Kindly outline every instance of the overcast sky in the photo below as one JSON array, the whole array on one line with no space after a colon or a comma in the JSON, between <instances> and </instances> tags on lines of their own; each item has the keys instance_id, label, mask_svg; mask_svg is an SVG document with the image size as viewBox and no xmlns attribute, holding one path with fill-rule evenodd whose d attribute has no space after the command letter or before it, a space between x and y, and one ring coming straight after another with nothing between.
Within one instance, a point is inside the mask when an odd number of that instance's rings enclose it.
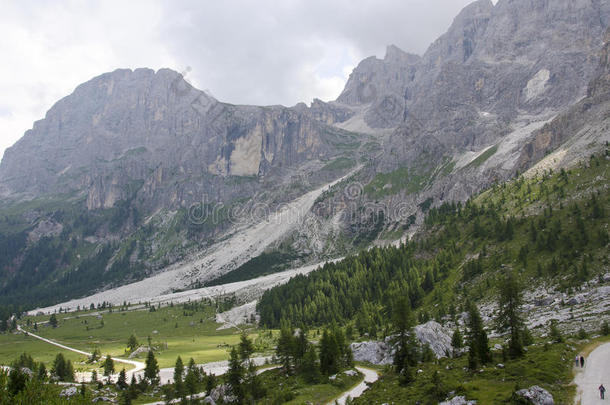
<instances>
[{"instance_id":1,"label":"overcast sky","mask_svg":"<svg viewBox=\"0 0 610 405\"><path fill-rule=\"evenodd\" d=\"M293 105L300 101L310 103L314 97L331 101L339 95L351 71L363 57L374 55L383 58L387 44L394 44L406 51L421 54L433 40L446 31L454 17L470 0L180 0L28 1L0 0L0 155L12 144L59 99L71 93L77 85L99 74L119 68L149 67L154 69L168 67L183 73L193 85L209 92L221 101L244 104L276 104Z\"/></svg>"}]
</instances>

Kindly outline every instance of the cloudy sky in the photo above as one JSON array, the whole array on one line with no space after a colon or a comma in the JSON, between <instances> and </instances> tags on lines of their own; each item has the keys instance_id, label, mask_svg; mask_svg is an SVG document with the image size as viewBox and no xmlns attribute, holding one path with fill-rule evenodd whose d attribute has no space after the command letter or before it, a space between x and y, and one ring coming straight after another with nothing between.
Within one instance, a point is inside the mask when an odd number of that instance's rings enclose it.
<instances>
[{"instance_id":1,"label":"cloudy sky","mask_svg":"<svg viewBox=\"0 0 610 405\"><path fill-rule=\"evenodd\" d=\"M71 93L77 85L101 73L124 67L172 68L183 73L192 84L209 92L220 100L235 103L293 105L300 101L309 103L314 97L330 101L338 96L350 72L362 58L373 55L383 58L386 45L394 44L407 51L421 54L434 39L447 30L453 18L470 0L147 0L59 1L0 0L0 56L0 154L17 140L59 99Z\"/></svg>"}]
</instances>

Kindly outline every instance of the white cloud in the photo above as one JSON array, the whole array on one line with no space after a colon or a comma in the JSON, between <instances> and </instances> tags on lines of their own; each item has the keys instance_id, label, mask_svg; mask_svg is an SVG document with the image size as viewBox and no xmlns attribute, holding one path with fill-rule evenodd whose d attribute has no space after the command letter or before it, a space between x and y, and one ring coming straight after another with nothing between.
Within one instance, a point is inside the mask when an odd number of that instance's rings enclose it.
<instances>
[{"instance_id":1,"label":"white cloud","mask_svg":"<svg viewBox=\"0 0 610 405\"><path fill-rule=\"evenodd\" d=\"M392 43L408 51L422 53L430 42L447 29L452 19L469 0L228 0L220 2L192 0L111 0L83 2L74 0L62 0L51 2L0 0L0 52L3 62L0 66L0 154L15 141L60 98L66 96L79 84L102 73L123 67L172 68L183 72L189 67L188 79L199 88L208 89L221 100L236 103L293 105L300 101L310 102L315 97L330 101L337 97L353 67L363 58L374 54L382 58L386 44Z\"/></svg>"}]
</instances>

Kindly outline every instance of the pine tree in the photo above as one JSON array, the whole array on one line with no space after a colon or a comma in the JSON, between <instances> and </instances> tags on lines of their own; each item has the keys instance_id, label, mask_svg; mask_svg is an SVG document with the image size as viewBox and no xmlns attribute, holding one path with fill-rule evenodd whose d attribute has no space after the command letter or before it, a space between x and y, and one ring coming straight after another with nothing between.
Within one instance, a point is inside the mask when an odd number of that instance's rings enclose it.
<instances>
[{"instance_id":1,"label":"pine tree","mask_svg":"<svg viewBox=\"0 0 610 405\"><path fill-rule=\"evenodd\" d=\"M146 361L145 371L144 372L144 377L148 380L150 384L155 385L159 384L159 367L156 359L152 350L149 350Z\"/></svg>"},{"instance_id":2,"label":"pine tree","mask_svg":"<svg viewBox=\"0 0 610 405\"><path fill-rule=\"evenodd\" d=\"M115 371L114 362L110 355L107 355L103 365L104 371L104 376L108 376L114 373Z\"/></svg>"},{"instance_id":3,"label":"pine tree","mask_svg":"<svg viewBox=\"0 0 610 405\"><path fill-rule=\"evenodd\" d=\"M248 337L247 332L243 331L240 336L240 342L238 348L239 355L242 361L250 360L249 359L254 351L254 347L252 341Z\"/></svg>"},{"instance_id":4,"label":"pine tree","mask_svg":"<svg viewBox=\"0 0 610 405\"><path fill-rule=\"evenodd\" d=\"M462 348L463 346L463 338L462 333L461 333L459 328L456 328L452 336L452 341L451 343L454 350L454 352Z\"/></svg>"},{"instance_id":5,"label":"pine tree","mask_svg":"<svg viewBox=\"0 0 610 405\"><path fill-rule=\"evenodd\" d=\"M58 324L57 318L55 314L52 314L49 320L49 324L54 328L55 328L59 325Z\"/></svg>"},{"instance_id":6,"label":"pine tree","mask_svg":"<svg viewBox=\"0 0 610 405\"><path fill-rule=\"evenodd\" d=\"M395 371L400 375L400 383L403 385L407 384L413 380L413 374L410 366L415 362L417 354L416 346L413 340L411 331L413 324L413 318L411 310L411 306L408 297L400 296L394 299L392 307L392 321L394 332L398 334L396 345L396 350L393 363Z\"/></svg>"},{"instance_id":7,"label":"pine tree","mask_svg":"<svg viewBox=\"0 0 610 405\"><path fill-rule=\"evenodd\" d=\"M468 360L469 368L473 369L477 368L479 364L485 364L491 361L491 351L490 353L487 334L484 329L483 322L477 307L474 303L467 304L469 314L468 321L468 339L469 355Z\"/></svg>"},{"instance_id":8,"label":"pine tree","mask_svg":"<svg viewBox=\"0 0 610 405\"><path fill-rule=\"evenodd\" d=\"M58 377L61 381L66 381L67 370L67 366L66 361L62 353L58 353L56 356L52 366L51 373Z\"/></svg>"},{"instance_id":9,"label":"pine tree","mask_svg":"<svg viewBox=\"0 0 610 405\"><path fill-rule=\"evenodd\" d=\"M124 368L120 371L117 381L117 386L122 390L128 387L127 381L126 372Z\"/></svg>"},{"instance_id":10,"label":"pine tree","mask_svg":"<svg viewBox=\"0 0 610 405\"><path fill-rule=\"evenodd\" d=\"M195 394L197 391L197 387L198 379L197 374L196 367L192 367L189 365L187 373L185 378L184 381L185 388L188 394L191 395Z\"/></svg>"},{"instance_id":11,"label":"pine tree","mask_svg":"<svg viewBox=\"0 0 610 405\"><path fill-rule=\"evenodd\" d=\"M549 332L549 336L554 343L562 343L564 340L562 335L560 331L557 326L557 322L554 320L552 320L550 326Z\"/></svg>"},{"instance_id":12,"label":"pine tree","mask_svg":"<svg viewBox=\"0 0 610 405\"><path fill-rule=\"evenodd\" d=\"M340 351L334 335L325 328L320 343L320 370L323 375L331 375L337 373L339 370L339 364Z\"/></svg>"},{"instance_id":13,"label":"pine tree","mask_svg":"<svg viewBox=\"0 0 610 405\"><path fill-rule=\"evenodd\" d=\"M47 372L45 364L42 362L40 362L38 367L37 378L41 381L43 382L46 381L47 377Z\"/></svg>"},{"instance_id":14,"label":"pine tree","mask_svg":"<svg viewBox=\"0 0 610 405\"><path fill-rule=\"evenodd\" d=\"M499 309L496 321L498 332L509 332L509 342L508 347L510 358L516 358L522 356L524 352L525 325L522 318L521 309L523 301L522 296L522 289L514 274L510 272L502 280L499 287L498 304Z\"/></svg>"},{"instance_id":15,"label":"pine tree","mask_svg":"<svg viewBox=\"0 0 610 405\"><path fill-rule=\"evenodd\" d=\"M278 340L276 350L276 354L280 362L285 373L291 374L293 371L295 344L292 330L285 321L283 323Z\"/></svg>"},{"instance_id":16,"label":"pine tree","mask_svg":"<svg viewBox=\"0 0 610 405\"><path fill-rule=\"evenodd\" d=\"M227 373L227 377L226 381L230 388L231 392L237 399L237 403L242 403L244 399L245 393L243 387L242 381L244 377L244 371L243 367L242 362L239 356L238 351L235 347L233 347L230 354L229 365L229 369Z\"/></svg>"},{"instance_id":17,"label":"pine tree","mask_svg":"<svg viewBox=\"0 0 610 405\"><path fill-rule=\"evenodd\" d=\"M180 356L178 356L175 363L174 372L174 385L176 396L182 398L186 394L184 385L183 381L184 367L183 362Z\"/></svg>"},{"instance_id":18,"label":"pine tree","mask_svg":"<svg viewBox=\"0 0 610 405\"><path fill-rule=\"evenodd\" d=\"M132 334L129 338L127 343L127 347L128 347L130 351L134 351L139 345L139 344L136 337Z\"/></svg>"},{"instance_id":19,"label":"pine tree","mask_svg":"<svg viewBox=\"0 0 610 405\"><path fill-rule=\"evenodd\" d=\"M321 377L318 362L316 351L313 345L308 345L303 359L301 368L303 377L304 377L306 382L310 384L314 384L319 382Z\"/></svg>"}]
</instances>

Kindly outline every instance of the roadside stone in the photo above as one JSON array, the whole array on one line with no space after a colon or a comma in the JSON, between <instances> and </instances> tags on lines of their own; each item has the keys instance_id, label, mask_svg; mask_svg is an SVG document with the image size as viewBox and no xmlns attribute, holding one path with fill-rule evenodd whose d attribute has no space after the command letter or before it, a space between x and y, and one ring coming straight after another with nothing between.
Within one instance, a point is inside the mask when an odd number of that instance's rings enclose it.
<instances>
[{"instance_id":1,"label":"roadside stone","mask_svg":"<svg viewBox=\"0 0 610 405\"><path fill-rule=\"evenodd\" d=\"M467 401L465 397L463 396L456 396L449 400L445 401L439 403L439 405L475 405L477 401L473 400Z\"/></svg>"},{"instance_id":2,"label":"roadside stone","mask_svg":"<svg viewBox=\"0 0 610 405\"><path fill-rule=\"evenodd\" d=\"M534 405L554 405L554 400L552 395L548 391L536 385L526 389L519 390L515 394L516 396L525 400Z\"/></svg>"},{"instance_id":3,"label":"roadside stone","mask_svg":"<svg viewBox=\"0 0 610 405\"><path fill-rule=\"evenodd\" d=\"M62 397L70 398L75 395L76 395L78 391L76 387L68 387L60 392L59 396Z\"/></svg>"}]
</instances>

